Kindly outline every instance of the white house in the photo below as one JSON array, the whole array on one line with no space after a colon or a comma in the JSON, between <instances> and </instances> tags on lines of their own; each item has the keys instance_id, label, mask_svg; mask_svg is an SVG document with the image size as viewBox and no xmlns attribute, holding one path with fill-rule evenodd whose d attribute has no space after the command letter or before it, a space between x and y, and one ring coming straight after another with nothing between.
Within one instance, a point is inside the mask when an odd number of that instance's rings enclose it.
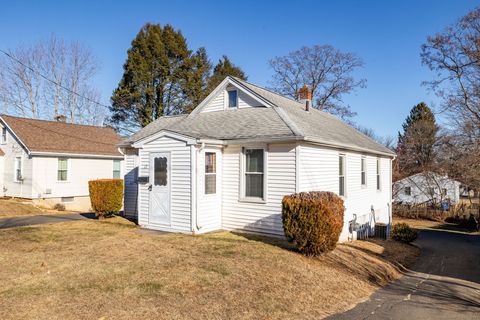
<instances>
[{"instance_id":1,"label":"white house","mask_svg":"<svg viewBox=\"0 0 480 320\"><path fill-rule=\"evenodd\" d=\"M391 166L394 153L333 116L309 107L311 94L308 88L301 89L301 102L292 100L236 78L228 77L190 114L160 118L126 140L123 145L126 162L125 214L137 217L140 225L146 228L182 233L202 233L218 230L240 230L268 235L283 236L281 216L281 199L286 195L303 191L332 191L344 197L346 207L345 220L341 241L356 237L349 227L354 220L361 225L373 226L375 221L387 223L391 222Z\"/></svg>"},{"instance_id":2,"label":"white house","mask_svg":"<svg viewBox=\"0 0 480 320\"><path fill-rule=\"evenodd\" d=\"M46 206L53 206L58 203L64 204L67 209L78 210L90 210L90 205L88 186L88 180L103 178L122 178L123 156L116 145L123 140L111 128L71 124L60 121L48 121L31 119L2 115L0 119L0 189L3 196L33 199L36 203Z\"/></svg>"},{"instance_id":3,"label":"white house","mask_svg":"<svg viewBox=\"0 0 480 320\"><path fill-rule=\"evenodd\" d=\"M405 178L394 183L393 188L393 197L395 202L413 204L417 204L433 202L439 203L445 200L455 203L459 202L461 191L460 189L461 183L448 177L432 172L423 172Z\"/></svg>"}]
</instances>

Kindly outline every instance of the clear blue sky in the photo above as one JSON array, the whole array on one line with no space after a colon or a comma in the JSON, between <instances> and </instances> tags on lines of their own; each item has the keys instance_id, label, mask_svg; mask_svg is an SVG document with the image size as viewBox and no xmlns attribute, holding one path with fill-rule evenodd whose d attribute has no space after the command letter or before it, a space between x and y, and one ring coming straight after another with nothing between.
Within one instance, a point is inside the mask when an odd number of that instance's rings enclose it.
<instances>
[{"instance_id":1,"label":"clear blue sky","mask_svg":"<svg viewBox=\"0 0 480 320\"><path fill-rule=\"evenodd\" d=\"M267 85L271 75L267 62L272 57L285 54L304 45L330 44L344 51L354 52L364 59L365 67L356 74L368 80L367 88L350 95L345 99L359 115L354 120L364 126L373 128L378 134L395 136L411 107L421 101L438 105L438 99L421 86L421 81L430 79L431 74L421 63L419 55L421 45L428 36L440 31L479 4L474 1L464 0L438 1L271 1L212 1L207 4L202 1L58 1L2 1L0 8L0 48L5 49L47 38L53 33L68 40L78 40L90 47L99 59L102 67L95 81L102 93L102 102L109 104L109 98L121 77L123 64L131 41L145 22L165 24L169 23L182 31L192 49L205 46L213 63L225 53L247 73L249 81L261 85Z\"/></svg>"}]
</instances>

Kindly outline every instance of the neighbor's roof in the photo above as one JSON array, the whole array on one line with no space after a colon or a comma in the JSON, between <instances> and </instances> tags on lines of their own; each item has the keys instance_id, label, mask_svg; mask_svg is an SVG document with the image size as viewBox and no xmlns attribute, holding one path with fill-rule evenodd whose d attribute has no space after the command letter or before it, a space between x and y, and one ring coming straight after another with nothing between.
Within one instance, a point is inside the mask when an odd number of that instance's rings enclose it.
<instances>
[{"instance_id":1,"label":"neighbor's roof","mask_svg":"<svg viewBox=\"0 0 480 320\"><path fill-rule=\"evenodd\" d=\"M206 139L230 140L249 139L291 139L306 140L344 148L369 151L375 153L394 155L393 151L376 142L348 124L325 112L312 108L307 112L303 104L237 78L228 77L231 82L269 104L270 108L255 107L199 113L198 107L192 114L168 117L162 117L153 122L126 140L127 143L132 143L163 130L166 130L195 138Z\"/></svg>"},{"instance_id":2,"label":"neighbor's roof","mask_svg":"<svg viewBox=\"0 0 480 320\"><path fill-rule=\"evenodd\" d=\"M112 128L87 125L81 125L54 121L50 121L16 117L2 114L1 118L30 152L40 152L66 154L79 154L109 156L122 156L118 150L117 144L121 143L122 139Z\"/></svg>"}]
</instances>

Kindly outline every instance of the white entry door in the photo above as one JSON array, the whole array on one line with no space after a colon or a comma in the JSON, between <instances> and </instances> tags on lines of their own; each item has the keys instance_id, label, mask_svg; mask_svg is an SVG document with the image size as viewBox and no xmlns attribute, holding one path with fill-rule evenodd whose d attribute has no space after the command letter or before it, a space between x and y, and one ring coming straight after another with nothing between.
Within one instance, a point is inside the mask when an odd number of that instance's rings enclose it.
<instances>
[{"instance_id":1,"label":"white entry door","mask_svg":"<svg viewBox=\"0 0 480 320\"><path fill-rule=\"evenodd\" d=\"M150 153L150 184L149 188L150 198L149 223L170 224L171 220L170 204L171 180L171 172L170 153L166 152L161 153Z\"/></svg>"}]
</instances>

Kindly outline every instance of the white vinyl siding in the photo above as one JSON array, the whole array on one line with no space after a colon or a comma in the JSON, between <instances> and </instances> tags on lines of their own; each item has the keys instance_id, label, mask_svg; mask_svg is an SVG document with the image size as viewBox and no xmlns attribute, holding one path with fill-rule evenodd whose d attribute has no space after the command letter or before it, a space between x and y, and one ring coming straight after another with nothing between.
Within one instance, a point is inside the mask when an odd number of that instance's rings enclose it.
<instances>
[{"instance_id":1,"label":"white vinyl siding","mask_svg":"<svg viewBox=\"0 0 480 320\"><path fill-rule=\"evenodd\" d=\"M262 103L251 97L245 93L241 90L237 88L237 106L234 108L229 108L229 99L228 90L235 89L232 87L228 89L220 91L216 96L211 99L207 105L203 108L201 112L209 112L225 110L239 108L257 107L262 106Z\"/></svg>"},{"instance_id":2,"label":"white vinyl siding","mask_svg":"<svg viewBox=\"0 0 480 320\"><path fill-rule=\"evenodd\" d=\"M344 199L346 209L344 220L344 227L339 241L346 241L349 236L348 224L353 218L353 214L357 214L357 223L373 222L364 220L369 219L372 207L375 213L375 218L377 222L391 222L389 219L389 205L391 201L391 189L389 186L391 159L381 157L380 165L382 174L380 178L381 185L384 186L379 192L376 188L376 175L366 175L366 186L362 187L358 180L361 175L361 164L362 154L360 153L345 151L340 151L334 148L321 147L306 143L299 146L299 191L330 191L338 194L340 188L339 169L340 164L339 155L344 153L345 157L345 186L346 196ZM376 160L378 156L363 155L365 158L366 172L375 172Z\"/></svg>"},{"instance_id":3,"label":"white vinyl siding","mask_svg":"<svg viewBox=\"0 0 480 320\"><path fill-rule=\"evenodd\" d=\"M296 181L295 176L296 169L295 152L295 145L287 144L271 144L267 146L265 160L264 173L266 176L266 196L264 202L261 203L240 201L240 160L242 156L241 147L237 145L230 145L224 149L223 157L222 198L222 225L224 229L230 230L239 229L257 233L261 233L278 236L284 236L281 218L281 203L283 196L294 193Z\"/></svg>"},{"instance_id":4,"label":"white vinyl siding","mask_svg":"<svg viewBox=\"0 0 480 320\"><path fill-rule=\"evenodd\" d=\"M222 206L221 200L222 194L222 154L221 149L211 147L204 149L198 153L197 172L197 204L196 225L200 228L197 232L201 233L218 230L222 228L221 222L222 220L221 214ZM215 176L216 192L212 194L206 194L205 189L205 176L206 178L205 169L205 153L214 153L216 160L216 172Z\"/></svg>"},{"instance_id":5,"label":"white vinyl siding","mask_svg":"<svg viewBox=\"0 0 480 320\"><path fill-rule=\"evenodd\" d=\"M149 176L150 160L150 152L170 152L171 156L170 162L171 170L171 208L171 225L153 223L149 222L149 205L150 197L148 187L149 183L139 184L139 207L138 214L139 224L148 228L168 231L187 232L191 232L191 170L190 147L185 142L167 137L161 137L145 144L139 151L139 176ZM150 182L153 177L150 177Z\"/></svg>"},{"instance_id":6,"label":"white vinyl siding","mask_svg":"<svg viewBox=\"0 0 480 320\"><path fill-rule=\"evenodd\" d=\"M21 156L17 156L14 160L14 181L17 182L21 182L23 179L22 160L22 158Z\"/></svg>"},{"instance_id":7,"label":"white vinyl siding","mask_svg":"<svg viewBox=\"0 0 480 320\"><path fill-rule=\"evenodd\" d=\"M126 216L137 218L138 190L137 182L138 172L138 150L136 149L130 148L125 150L125 164L124 187L124 211Z\"/></svg>"}]
</instances>

